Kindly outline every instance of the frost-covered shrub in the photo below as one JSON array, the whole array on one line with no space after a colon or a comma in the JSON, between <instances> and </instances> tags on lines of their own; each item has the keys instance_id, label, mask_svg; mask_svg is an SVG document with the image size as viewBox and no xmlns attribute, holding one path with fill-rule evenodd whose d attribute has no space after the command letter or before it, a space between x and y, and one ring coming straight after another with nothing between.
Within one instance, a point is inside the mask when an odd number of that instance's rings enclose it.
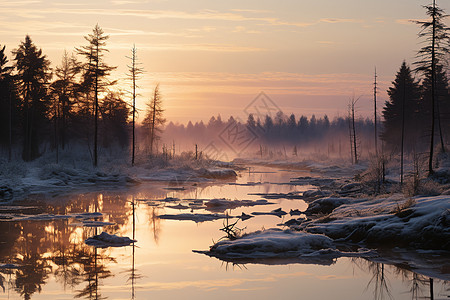
<instances>
[{"instance_id":1,"label":"frost-covered shrub","mask_svg":"<svg viewBox=\"0 0 450 300\"><path fill-rule=\"evenodd\" d=\"M4 178L13 179L18 178L25 177L27 172L26 164L21 160L17 161L9 162L5 159L1 159L0 162L0 177Z\"/></svg>"}]
</instances>

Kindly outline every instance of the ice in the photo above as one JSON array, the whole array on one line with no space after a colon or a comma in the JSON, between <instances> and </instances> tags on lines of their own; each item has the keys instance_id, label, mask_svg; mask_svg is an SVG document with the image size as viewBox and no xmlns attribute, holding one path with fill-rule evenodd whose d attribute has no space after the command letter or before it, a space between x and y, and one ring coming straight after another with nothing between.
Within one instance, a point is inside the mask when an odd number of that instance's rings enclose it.
<instances>
[{"instance_id":1,"label":"ice","mask_svg":"<svg viewBox=\"0 0 450 300\"><path fill-rule=\"evenodd\" d=\"M344 204L345 204L358 201L364 201L362 200L356 200L352 198L329 197L325 197L327 198L322 198L315 200L309 204L308 208L305 212L305 214L309 215L314 214L327 214L331 213L334 209Z\"/></svg>"},{"instance_id":2,"label":"ice","mask_svg":"<svg viewBox=\"0 0 450 300\"><path fill-rule=\"evenodd\" d=\"M117 224L112 222L94 221L88 220L84 220L80 223L70 223L69 226L89 227L103 227Z\"/></svg>"},{"instance_id":3,"label":"ice","mask_svg":"<svg viewBox=\"0 0 450 300\"><path fill-rule=\"evenodd\" d=\"M209 251L194 251L228 261L242 262L242 258L247 262L260 262L266 259L290 259L289 262L293 262L292 259L298 259L298 261L307 261L325 264L329 264L333 259L344 256L354 257L357 256L373 256L376 254L372 251L348 252L343 252L337 249L332 239L324 235L318 234L312 234L304 232L296 232L291 230L269 229L268 230L258 231L244 235L242 237L232 240L224 240L212 245Z\"/></svg>"},{"instance_id":4,"label":"ice","mask_svg":"<svg viewBox=\"0 0 450 300\"><path fill-rule=\"evenodd\" d=\"M288 193L251 193L248 195L252 195L261 196L262 198L269 199L303 199L303 194L302 196L301 192L290 192Z\"/></svg>"},{"instance_id":5,"label":"ice","mask_svg":"<svg viewBox=\"0 0 450 300\"><path fill-rule=\"evenodd\" d=\"M85 244L99 248L114 247L120 247L127 246L138 241L134 240L133 240L127 237L121 237L113 234L113 235L106 233L107 232L103 232L99 235L97 235L89 238L85 240Z\"/></svg>"},{"instance_id":6,"label":"ice","mask_svg":"<svg viewBox=\"0 0 450 300\"><path fill-rule=\"evenodd\" d=\"M45 221L63 219L73 219L71 218L77 219L85 220L102 217L104 214L97 212L91 213L76 213L64 215L46 214L47 213L26 215L24 214L0 214L0 220L5 221Z\"/></svg>"},{"instance_id":7,"label":"ice","mask_svg":"<svg viewBox=\"0 0 450 300\"><path fill-rule=\"evenodd\" d=\"M287 214L287 213L280 208L273 210L269 212L252 212L251 214L256 216L257 215L273 215L281 218L283 216Z\"/></svg>"},{"instance_id":8,"label":"ice","mask_svg":"<svg viewBox=\"0 0 450 300\"><path fill-rule=\"evenodd\" d=\"M208 221L213 221L218 219L233 218L225 214L210 214L190 213L186 213L184 214L168 214L157 216L161 219L180 220L184 220L193 221L197 223Z\"/></svg>"},{"instance_id":9,"label":"ice","mask_svg":"<svg viewBox=\"0 0 450 300\"><path fill-rule=\"evenodd\" d=\"M257 201L249 200L231 200L222 198L220 199L213 199L206 201L205 205L207 210L213 212L223 212L228 209L232 209L240 207L249 207L254 206L269 205L274 203L269 202L266 200L255 200Z\"/></svg>"},{"instance_id":10,"label":"ice","mask_svg":"<svg viewBox=\"0 0 450 300\"><path fill-rule=\"evenodd\" d=\"M301 227L311 233L319 233L324 234L332 238L350 242L364 242L371 245L386 245L402 247L409 247L440 250L450 250L450 200L450 196L404 198L398 194L387 198L374 199L356 203L341 205L323 219L303 223Z\"/></svg>"}]
</instances>

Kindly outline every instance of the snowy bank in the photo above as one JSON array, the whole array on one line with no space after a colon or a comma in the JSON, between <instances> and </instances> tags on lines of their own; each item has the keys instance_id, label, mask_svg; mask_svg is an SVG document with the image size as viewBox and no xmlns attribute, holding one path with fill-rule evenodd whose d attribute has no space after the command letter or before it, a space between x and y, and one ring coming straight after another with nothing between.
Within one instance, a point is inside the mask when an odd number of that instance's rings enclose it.
<instances>
[{"instance_id":1,"label":"snowy bank","mask_svg":"<svg viewBox=\"0 0 450 300\"><path fill-rule=\"evenodd\" d=\"M332 239L324 235L301 232L296 232L291 230L269 229L270 230L259 231L247 234L239 238L232 240L224 240L212 245L209 251L194 251L227 261L231 261L241 263L247 262L268 263L279 263L306 262L322 264L332 264L336 258L345 256L350 257L354 257L371 256L375 255L373 251L347 252L343 252L337 249Z\"/></svg>"},{"instance_id":2,"label":"snowy bank","mask_svg":"<svg viewBox=\"0 0 450 300\"><path fill-rule=\"evenodd\" d=\"M388 198L375 199L354 203L342 204L324 218L303 223L299 229L316 234L324 234L332 239L356 243L364 243L368 245L408 247L441 250L450 250L450 196L418 197L406 199L399 195L395 195Z\"/></svg>"}]
</instances>

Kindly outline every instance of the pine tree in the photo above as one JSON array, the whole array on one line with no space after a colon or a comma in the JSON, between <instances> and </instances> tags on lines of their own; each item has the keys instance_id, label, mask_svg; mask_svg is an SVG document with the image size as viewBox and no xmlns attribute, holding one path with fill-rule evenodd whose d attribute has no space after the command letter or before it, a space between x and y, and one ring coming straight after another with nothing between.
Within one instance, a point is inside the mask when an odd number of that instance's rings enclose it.
<instances>
[{"instance_id":1,"label":"pine tree","mask_svg":"<svg viewBox=\"0 0 450 300\"><path fill-rule=\"evenodd\" d=\"M403 62L392 84L393 86L388 89L389 100L385 102L383 110L383 131L381 136L387 147L395 151L401 151L401 141L406 139L406 149L412 151L421 135L419 131L420 114L419 116L419 104L421 92L419 83L415 80L409 67L405 62ZM402 137L402 129L404 133Z\"/></svg>"},{"instance_id":2,"label":"pine tree","mask_svg":"<svg viewBox=\"0 0 450 300\"><path fill-rule=\"evenodd\" d=\"M148 104L148 108L146 116L143 122L144 128L146 129L149 139L149 143L150 155L153 155L153 150L157 140L160 138L158 134L162 132L162 127L166 121L163 117L162 101L161 96L159 89L159 83L155 88L152 98ZM193 127L192 123L189 124Z\"/></svg>"},{"instance_id":3,"label":"pine tree","mask_svg":"<svg viewBox=\"0 0 450 300\"><path fill-rule=\"evenodd\" d=\"M434 83L434 93L436 132L438 135L440 144L443 151L445 150L445 137L449 128L448 123L448 119L450 115L449 87L449 81L445 72L441 64L437 64L435 68ZM430 128L428 126L431 122L432 106L431 108L432 101L431 96L432 94L431 89L433 88L432 83L431 72L427 72L422 81L422 95L420 103L420 109L422 113L421 124L423 128ZM425 134L430 132L425 132L423 134Z\"/></svg>"},{"instance_id":4,"label":"pine tree","mask_svg":"<svg viewBox=\"0 0 450 300\"><path fill-rule=\"evenodd\" d=\"M426 14L430 17L430 20L424 21L416 21L416 24L420 25L421 29L419 33L419 37L424 38L425 45L418 52L417 57L418 61L413 64L417 65L416 70L425 74L429 73L431 82L430 87L431 112L430 125L430 137L428 170L430 175L433 174L433 164L434 142L436 119L437 118L440 123L440 118L439 114L436 114L436 92L435 85L436 67L440 61L444 61L446 57L450 52L449 47L449 42L450 38L448 33L450 29L444 24L443 19L447 17L442 9L436 6L436 1L433 0L433 3L423 7L427 10ZM442 145L443 151L445 150L443 143Z\"/></svg>"},{"instance_id":5,"label":"pine tree","mask_svg":"<svg viewBox=\"0 0 450 300\"><path fill-rule=\"evenodd\" d=\"M41 132L45 124L47 112L49 105L48 88L49 80L51 79L50 64L45 55L42 54L42 50L37 48L33 43L30 37L27 35L24 42L19 45L19 48L13 51L15 63L14 65L17 72L17 88L21 103L22 108L23 128L23 147L22 158L26 161L33 160L39 156L39 145L42 139Z\"/></svg>"},{"instance_id":6,"label":"pine tree","mask_svg":"<svg viewBox=\"0 0 450 300\"><path fill-rule=\"evenodd\" d=\"M3 46L3 48L0 47L0 143L3 145L8 145L8 157L9 161L11 160L12 152L13 111L15 111L16 105L15 101L14 88L14 82L13 77L11 74L13 67L7 66L8 60L5 53L6 46Z\"/></svg>"},{"instance_id":7,"label":"pine tree","mask_svg":"<svg viewBox=\"0 0 450 300\"><path fill-rule=\"evenodd\" d=\"M67 133L69 125L69 121L75 113L75 105L77 104L80 97L80 85L78 82L78 77L80 74L81 66L74 55L70 56L67 51L64 51L60 66L55 67L55 72L56 80L51 85L51 90L54 100L54 117L57 118L57 136L61 143L62 149L64 149L67 141Z\"/></svg>"},{"instance_id":8,"label":"pine tree","mask_svg":"<svg viewBox=\"0 0 450 300\"><path fill-rule=\"evenodd\" d=\"M104 62L104 53L110 51L105 48L106 42L109 38L109 36L104 34L104 32L97 23L93 30L93 33L84 37L89 44L76 49L78 54L85 57L87 62L84 65L84 80L83 84L85 88L86 95L93 94L94 136L94 166L98 166L98 131L99 109L99 93L105 91L107 87L114 85L117 81L108 81L107 78L110 74L110 72L116 68L108 65Z\"/></svg>"}]
</instances>

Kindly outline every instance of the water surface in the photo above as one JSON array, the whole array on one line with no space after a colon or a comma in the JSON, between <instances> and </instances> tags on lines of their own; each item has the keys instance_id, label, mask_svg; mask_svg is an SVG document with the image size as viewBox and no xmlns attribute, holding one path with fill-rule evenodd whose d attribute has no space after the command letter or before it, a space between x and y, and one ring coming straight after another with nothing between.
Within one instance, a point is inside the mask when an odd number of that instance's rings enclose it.
<instances>
[{"instance_id":1,"label":"water surface","mask_svg":"<svg viewBox=\"0 0 450 300\"><path fill-rule=\"evenodd\" d=\"M268 264L264 262L243 265L228 263L196 253L191 250L204 250L223 237L224 220L199 223L184 221L159 219L158 215L187 213L191 211L166 208L170 204L156 201L168 197L176 197L182 199L203 199L220 198L257 200L262 198L248 193L283 193L306 190L313 187L286 184L291 177L312 175L306 171L282 170L254 166L251 172L243 171L232 186L227 182L194 185L190 182L180 183L186 190L168 190L169 184L149 182L127 190L106 191L45 199L46 207L31 202L22 212L27 213L46 212L56 214L67 214L87 212L102 212L104 221L116 223L102 228L81 227L76 219L38 221L0 222L0 263L18 264L18 269L0 268L0 299L71 299L75 298L98 299L317 299L434 299L448 299L450 293L446 278L432 278L406 270L401 264L389 265L358 259L343 258L332 261L330 265L301 264L295 263ZM83 244L85 239L103 231L138 240L135 244L127 247L100 249ZM225 211L231 215L258 211L267 212L280 207L287 212L291 209L306 210L307 204L302 200L275 199L272 205L239 208ZM290 218L289 215L282 218L274 216L258 216L246 221L239 221L236 225L245 232L274 227ZM444 270L440 273L448 277L450 270ZM249 182L259 183L252 185L241 185ZM182 200L182 204L188 205L189 200ZM205 209L196 213L209 213ZM444 259L436 255L437 261Z\"/></svg>"}]
</instances>

